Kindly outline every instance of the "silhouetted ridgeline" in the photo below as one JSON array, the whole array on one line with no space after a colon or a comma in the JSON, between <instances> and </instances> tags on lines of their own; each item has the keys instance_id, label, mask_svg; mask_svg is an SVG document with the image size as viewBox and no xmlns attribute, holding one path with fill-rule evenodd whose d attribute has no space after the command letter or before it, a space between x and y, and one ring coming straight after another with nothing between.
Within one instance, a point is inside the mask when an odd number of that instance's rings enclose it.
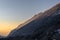
<instances>
[{"instance_id":1,"label":"silhouetted ridgeline","mask_svg":"<svg viewBox=\"0 0 60 40\"><path fill-rule=\"evenodd\" d=\"M11 31L9 35L7 35L9 36L5 38L1 38L1 40L60 40L60 3L50 9L44 12L45 13L40 13L36 15L30 19L20 26L20 25L15 29ZM20 27L21 27L21 28L20 29Z\"/></svg>"}]
</instances>

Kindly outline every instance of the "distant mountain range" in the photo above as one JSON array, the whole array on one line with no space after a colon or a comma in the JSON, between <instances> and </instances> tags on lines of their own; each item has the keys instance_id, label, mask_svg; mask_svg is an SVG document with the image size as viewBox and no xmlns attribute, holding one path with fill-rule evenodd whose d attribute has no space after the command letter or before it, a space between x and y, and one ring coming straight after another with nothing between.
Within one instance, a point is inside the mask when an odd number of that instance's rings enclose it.
<instances>
[{"instance_id":1,"label":"distant mountain range","mask_svg":"<svg viewBox=\"0 0 60 40\"><path fill-rule=\"evenodd\" d=\"M4 39L7 40L60 40L60 3L50 9L45 11L46 12L42 12L37 14L30 19L28 20L24 23L20 25L15 29L11 31L7 38ZM4 40L3 38L2 40Z\"/></svg>"}]
</instances>

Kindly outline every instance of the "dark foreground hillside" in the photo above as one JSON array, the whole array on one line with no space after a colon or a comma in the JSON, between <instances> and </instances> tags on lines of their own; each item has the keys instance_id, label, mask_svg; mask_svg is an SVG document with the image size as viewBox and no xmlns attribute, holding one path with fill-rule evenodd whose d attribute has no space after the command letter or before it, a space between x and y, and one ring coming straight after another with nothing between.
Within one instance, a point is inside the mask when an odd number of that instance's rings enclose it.
<instances>
[{"instance_id":1,"label":"dark foreground hillside","mask_svg":"<svg viewBox=\"0 0 60 40\"><path fill-rule=\"evenodd\" d=\"M20 28L19 29L20 25L19 24L18 28L15 29L11 31L12 32L8 35L9 36L5 38L1 38L0 40L60 40L60 4L57 4L57 5L48 10L41 15L43 16L39 15L41 16L37 15L35 16L31 19L30 18L31 21L26 21L29 23L26 24L22 24L24 25ZM38 17L37 18L37 16L38 16ZM33 19L34 20L32 20L32 19ZM26 23L26 22L25 21L25 23Z\"/></svg>"}]
</instances>

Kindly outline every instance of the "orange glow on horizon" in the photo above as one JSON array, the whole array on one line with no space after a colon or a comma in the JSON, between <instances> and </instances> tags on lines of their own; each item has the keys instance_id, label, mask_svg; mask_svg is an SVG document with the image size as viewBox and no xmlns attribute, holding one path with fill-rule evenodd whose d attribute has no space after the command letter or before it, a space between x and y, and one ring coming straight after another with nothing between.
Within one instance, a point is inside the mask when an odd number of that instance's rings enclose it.
<instances>
[{"instance_id":1,"label":"orange glow on horizon","mask_svg":"<svg viewBox=\"0 0 60 40\"><path fill-rule=\"evenodd\" d=\"M25 21L20 21L22 22L15 22L11 23L7 22L0 22L0 35L5 36L7 36L11 31L11 30L15 29L18 25L23 23Z\"/></svg>"}]
</instances>

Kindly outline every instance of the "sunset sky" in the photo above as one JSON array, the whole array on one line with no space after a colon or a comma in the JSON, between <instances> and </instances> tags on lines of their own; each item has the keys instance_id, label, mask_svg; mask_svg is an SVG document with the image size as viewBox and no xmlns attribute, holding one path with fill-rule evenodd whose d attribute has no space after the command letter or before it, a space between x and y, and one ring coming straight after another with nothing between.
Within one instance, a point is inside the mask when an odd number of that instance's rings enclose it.
<instances>
[{"instance_id":1,"label":"sunset sky","mask_svg":"<svg viewBox=\"0 0 60 40\"><path fill-rule=\"evenodd\" d=\"M45 10L50 8L55 5L55 4L60 3L60 0L0 0L0 35L5 35L5 36L13 29L17 27L17 26L25 21L30 18L37 13L42 12L40 11L45 11Z\"/></svg>"}]
</instances>

